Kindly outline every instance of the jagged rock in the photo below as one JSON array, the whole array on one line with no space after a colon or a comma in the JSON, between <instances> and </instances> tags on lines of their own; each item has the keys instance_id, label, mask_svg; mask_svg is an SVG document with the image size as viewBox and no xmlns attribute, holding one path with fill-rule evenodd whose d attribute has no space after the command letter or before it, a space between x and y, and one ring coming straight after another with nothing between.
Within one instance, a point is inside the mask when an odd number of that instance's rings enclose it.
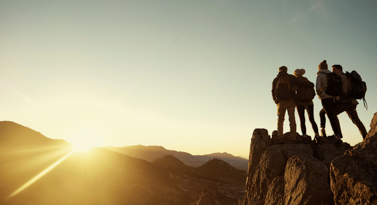
<instances>
[{"instance_id":1,"label":"jagged rock","mask_svg":"<svg viewBox=\"0 0 377 205\"><path fill-rule=\"evenodd\" d=\"M317 155L316 157L320 160L329 168L332 161L336 158L344 154L346 150L352 149L351 148L351 146L349 144L345 143L339 145L335 143L334 144L328 141L325 143L320 143L317 148Z\"/></svg>"},{"instance_id":2,"label":"jagged rock","mask_svg":"<svg viewBox=\"0 0 377 205\"><path fill-rule=\"evenodd\" d=\"M373 136L376 136L377 132L377 113L375 113L370 125L371 128L366 137L366 139L367 139Z\"/></svg>"},{"instance_id":3,"label":"jagged rock","mask_svg":"<svg viewBox=\"0 0 377 205\"><path fill-rule=\"evenodd\" d=\"M259 160L261 156L266 148L271 146L271 142L270 137L267 130L265 129L255 129L251 141L250 147L249 162L248 167L248 171L253 177L255 169L253 169L259 162Z\"/></svg>"},{"instance_id":4,"label":"jagged rock","mask_svg":"<svg viewBox=\"0 0 377 205\"><path fill-rule=\"evenodd\" d=\"M377 114L376 112L371 124L371 129L364 141L355 146L353 150L349 151L343 156L332 161L330 173L331 181L331 189L334 194L334 198L335 204L377 204Z\"/></svg>"},{"instance_id":5,"label":"jagged rock","mask_svg":"<svg viewBox=\"0 0 377 205\"><path fill-rule=\"evenodd\" d=\"M274 179L271 183L271 184L268 188L267 194L266 195L265 204L283 205L284 203L284 178L283 176L279 176L275 178Z\"/></svg>"},{"instance_id":6,"label":"jagged rock","mask_svg":"<svg viewBox=\"0 0 377 205\"><path fill-rule=\"evenodd\" d=\"M284 178L285 186L285 190L284 194L285 204L332 204L332 195L329 184L329 175L327 167L319 160L312 156L308 155L293 155L288 161L285 170Z\"/></svg>"},{"instance_id":7,"label":"jagged rock","mask_svg":"<svg viewBox=\"0 0 377 205\"><path fill-rule=\"evenodd\" d=\"M274 131L271 139L266 129L256 129L251 140L248 172L243 205L260 204L331 204L377 204L377 112L372 121L370 130L365 140L353 147L348 144L336 139L330 138L323 138L316 143L312 140L298 135L294 143L289 143L286 137L291 134L285 133L283 141L276 139L276 132Z\"/></svg>"}]
</instances>

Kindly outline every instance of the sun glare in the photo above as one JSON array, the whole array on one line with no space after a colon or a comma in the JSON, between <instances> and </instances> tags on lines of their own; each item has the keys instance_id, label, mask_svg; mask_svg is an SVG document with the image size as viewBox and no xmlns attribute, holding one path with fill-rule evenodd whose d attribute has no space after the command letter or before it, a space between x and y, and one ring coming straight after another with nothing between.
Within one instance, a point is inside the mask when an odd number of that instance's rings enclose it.
<instances>
[{"instance_id":1,"label":"sun glare","mask_svg":"<svg viewBox=\"0 0 377 205\"><path fill-rule=\"evenodd\" d=\"M68 140L73 146L75 151L85 152L93 148L97 147L104 146L104 139L101 134L101 133L96 131L83 129L77 131L73 133L68 136Z\"/></svg>"},{"instance_id":2,"label":"sun glare","mask_svg":"<svg viewBox=\"0 0 377 205\"><path fill-rule=\"evenodd\" d=\"M8 199L13 197L17 195L21 192L27 188L35 182L37 181L57 166L72 154L75 151L72 151L70 152L55 162L38 174L21 186L16 190L8 196Z\"/></svg>"}]
</instances>

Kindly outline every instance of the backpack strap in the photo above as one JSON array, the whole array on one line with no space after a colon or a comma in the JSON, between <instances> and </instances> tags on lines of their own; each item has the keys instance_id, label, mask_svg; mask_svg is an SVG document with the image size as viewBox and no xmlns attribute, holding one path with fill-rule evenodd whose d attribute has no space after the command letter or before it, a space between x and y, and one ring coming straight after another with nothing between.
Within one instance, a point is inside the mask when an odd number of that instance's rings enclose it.
<instances>
[{"instance_id":1,"label":"backpack strap","mask_svg":"<svg viewBox=\"0 0 377 205\"><path fill-rule=\"evenodd\" d=\"M363 97L363 102L364 106L366 109L367 110L368 109L368 105L365 99L365 97Z\"/></svg>"}]
</instances>

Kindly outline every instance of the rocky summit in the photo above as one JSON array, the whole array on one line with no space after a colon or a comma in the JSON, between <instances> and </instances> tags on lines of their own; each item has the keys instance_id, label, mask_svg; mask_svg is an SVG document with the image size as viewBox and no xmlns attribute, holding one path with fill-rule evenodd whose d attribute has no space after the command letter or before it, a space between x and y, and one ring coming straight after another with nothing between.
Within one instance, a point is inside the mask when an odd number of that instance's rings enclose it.
<instances>
[{"instance_id":1,"label":"rocky summit","mask_svg":"<svg viewBox=\"0 0 377 205\"><path fill-rule=\"evenodd\" d=\"M294 143L287 140L279 143L276 139L276 131L270 137L266 129L255 129L251 140L247 179L245 190L245 195L243 201L243 205L274 204L311 204L315 205L320 204L377 204L377 113L375 113L371 123L371 128L365 140L353 147L348 144L336 139L328 138L322 138L316 142L298 135ZM289 137L289 133L285 133L285 139Z\"/></svg>"}]
</instances>

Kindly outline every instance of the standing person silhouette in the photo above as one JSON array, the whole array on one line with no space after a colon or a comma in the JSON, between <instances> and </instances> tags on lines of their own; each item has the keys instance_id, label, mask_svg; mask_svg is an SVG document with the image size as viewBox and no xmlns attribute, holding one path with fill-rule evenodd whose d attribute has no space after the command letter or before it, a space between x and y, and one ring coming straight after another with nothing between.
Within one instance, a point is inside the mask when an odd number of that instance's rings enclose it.
<instances>
[{"instance_id":1,"label":"standing person silhouette","mask_svg":"<svg viewBox=\"0 0 377 205\"><path fill-rule=\"evenodd\" d=\"M337 99L335 103L334 111L335 115L338 115L343 112L346 111L346 112L351 120L357 127L358 128L361 135L362 135L363 139L365 139L367 132L365 127L359 118L357 112L356 108L358 103L356 99L351 96L348 95L349 91L351 90L349 81L347 76L343 71L343 69L341 65L336 64L332 66L332 71L338 75L342 78L342 95L335 98ZM326 121L325 115L325 111L323 108L320 112L321 126L324 130Z\"/></svg>"},{"instance_id":2,"label":"standing person silhouette","mask_svg":"<svg viewBox=\"0 0 377 205\"><path fill-rule=\"evenodd\" d=\"M337 116L334 111L335 103L335 96L332 96L326 93L325 91L328 85L327 82L327 75L331 73L332 72L328 70L328 64L327 66L326 60L324 60L318 65L318 69L316 83L316 88L317 94L319 98L321 101L323 108L327 115L329 119L334 133L334 137L338 139L342 138L339 121ZM322 127L322 137L325 137L325 134L324 127ZM322 123L321 121L321 127L322 125L323 121Z\"/></svg>"},{"instance_id":3,"label":"standing person silhouette","mask_svg":"<svg viewBox=\"0 0 377 205\"><path fill-rule=\"evenodd\" d=\"M314 98L315 94L313 87L306 87L298 86L297 89L296 107L299 115L302 134L304 138L308 137L306 132L305 117L305 110L306 110L315 135L315 138L318 139L319 137L318 127L315 121L314 116L314 104L312 99ZM296 69L293 74L297 79L301 81L310 82L307 78L302 76L305 74L305 69Z\"/></svg>"},{"instance_id":4,"label":"standing person silhouette","mask_svg":"<svg viewBox=\"0 0 377 205\"><path fill-rule=\"evenodd\" d=\"M313 83L301 81L297 80L297 78L287 73L288 67L284 66L279 67L279 72L277 76L273 81L272 86L272 95L273 99L277 106L277 112L278 118L277 122L278 138L277 143L284 143L283 127L286 110L288 114L290 126L290 134L289 141L292 142L296 141L296 134L297 134L296 130L295 113L295 93L292 87L297 85L304 86L313 86Z\"/></svg>"}]
</instances>

